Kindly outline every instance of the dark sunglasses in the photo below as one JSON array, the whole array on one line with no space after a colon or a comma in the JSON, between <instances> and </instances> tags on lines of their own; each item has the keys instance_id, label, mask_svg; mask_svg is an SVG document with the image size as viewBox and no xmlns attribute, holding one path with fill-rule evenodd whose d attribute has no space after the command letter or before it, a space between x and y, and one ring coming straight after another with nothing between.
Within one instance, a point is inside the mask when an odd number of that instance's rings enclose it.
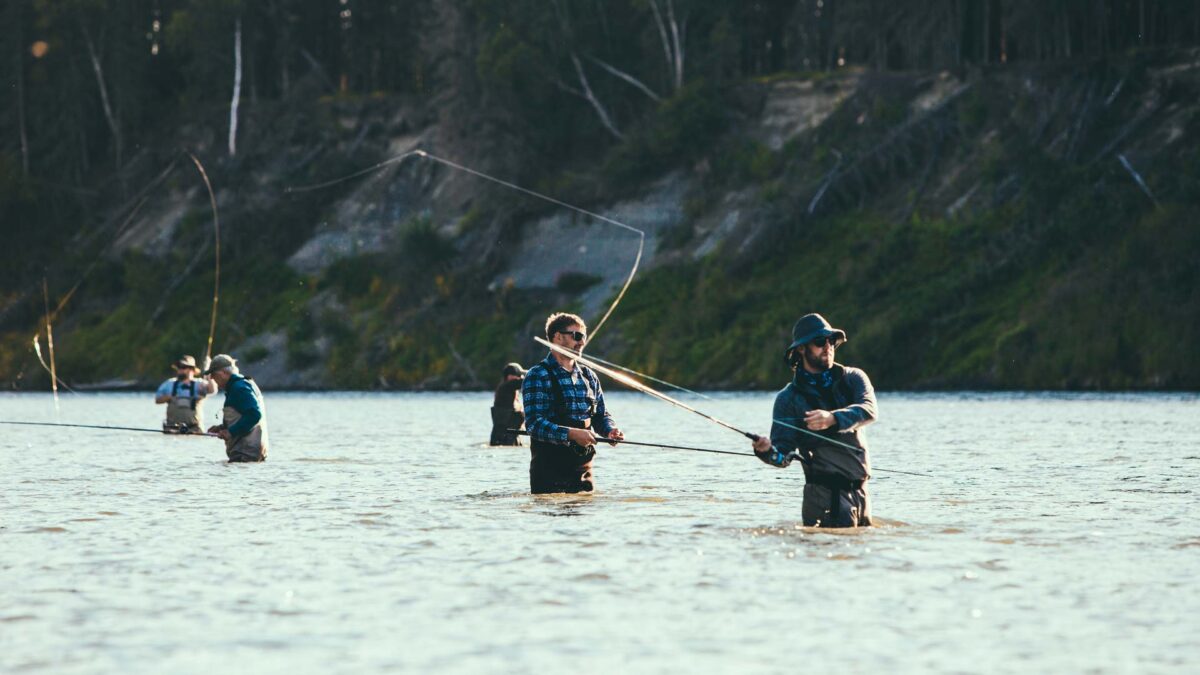
<instances>
[{"instance_id":1,"label":"dark sunglasses","mask_svg":"<svg viewBox=\"0 0 1200 675\"><path fill-rule=\"evenodd\" d=\"M576 341L581 342L586 339L586 333L579 331L563 331L561 330L557 333L569 335Z\"/></svg>"},{"instance_id":2,"label":"dark sunglasses","mask_svg":"<svg viewBox=\"0 0 1200 675\"><path fill-rule=\"evenodd\" d=\"M831 336L822 337L812 340L806 344L814 346L821 347L828 345L835 348L840 344L840 340L835 336L831 335Z\"/></svg>"}]
</instances>

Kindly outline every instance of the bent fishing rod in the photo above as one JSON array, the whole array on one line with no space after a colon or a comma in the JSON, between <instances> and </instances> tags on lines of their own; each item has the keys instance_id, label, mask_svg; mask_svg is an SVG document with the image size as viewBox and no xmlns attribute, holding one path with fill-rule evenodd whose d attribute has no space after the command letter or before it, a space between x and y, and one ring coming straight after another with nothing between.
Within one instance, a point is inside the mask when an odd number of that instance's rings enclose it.
<instances>
[{"instance_id":1,"label":"bent fishing rod","mask_svg":"<svg viewBox=\"0 0 1200 675\"><path fill-rule=\"evenodd\" d=\"M749 457L754 457L755 455L747 453L695 447L634 441L610 439L601 437L597 437L598 441L615 445L621 444L626 445L682 450ZM523 430L506 429L507 432L525 436L530 436L530 432Z\"/></svg>"},{"instance_id":2,"label":"bent fishing rod","mask_svg":"<svg viewBox=\"0 0 1200 675\"><path fill-rule=\"evenodd\" d=\"M679 401L632 378L601 365L579 353L566 349L543 338L534 336L534 340L554 352L579 362L629 387L699 416L740 434L753 441L759 440L760 436L743 430ZM856 453L860 450L855 447L809 430L798 427L773 418L774 422L817 438L822 441ZM873 471L932 477L930 474L872 467Z\"/></svg>"},{"instance_id":3,"label":"bent fishing rod","mask_svg":"<svg viewBox=\"0 0 1200 675\"><path fill-rule=\"evenodd\" d=\"M568 209L596 220L628 231L639 236L637 251L629 274L613 302L592 330L593 339L603 326L621 301L629 288L636 274L643 256L646 239L645 231L614 219L497 177L417 148L386 159L373 165L337 178L311 185L286 187L285 193L299 193L327 188L401 162L411 157L428 160L560 207Z\"/></svg>"},{"instance_id":4,"label":"bent fishing rod","mask_svg":"<svg viewBox=\"0 0 1200 675\"><path fill-rule=\"evenodd\" d=\"M40 422L14 421L0 420L0 424L31 426L64 427L141 432L163 435L209 437L219 437L218 434L206 432L193 434L191 433L182 433L174 434L158 429L116 426Z\"/></svg>"},{"instance_id":5,"label":"bent fishing rod","mask_svg":"<svg viewBox=\"0 0 1200 675\"><path fill-rule=\"evenodd\" d=\"M670 449L758 458L755 454L748 453L678 445L631 441L627 440L618 440L598 437L598 441L615 445L622 444L627 445L665 449ZM872 470L925 477L934 477L924 473L876 468ZM507 432L525 436L532 436L528 431L508 429ZM797 451L793 451L788 455L793 459L803 462L803 458Z\"/></svg>"}]
</instances>

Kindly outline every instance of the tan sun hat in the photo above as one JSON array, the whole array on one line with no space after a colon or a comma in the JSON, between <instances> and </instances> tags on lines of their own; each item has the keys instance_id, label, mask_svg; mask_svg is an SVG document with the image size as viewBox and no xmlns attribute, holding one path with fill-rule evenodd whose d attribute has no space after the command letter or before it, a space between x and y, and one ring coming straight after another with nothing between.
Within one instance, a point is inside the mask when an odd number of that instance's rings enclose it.
<instances>
[{"instance_id":1,"label":"tan sun hat","mask_svg":"<svg viewBox=\"0 0 1200 675\"><path fill-rule=\"evenodd\" d=\"M200 370L196 363L195 358L191 355L183 355L172 364L176 369L185 367L190 368L197 372L201 371Z\"/></svg>"}]
</instances>

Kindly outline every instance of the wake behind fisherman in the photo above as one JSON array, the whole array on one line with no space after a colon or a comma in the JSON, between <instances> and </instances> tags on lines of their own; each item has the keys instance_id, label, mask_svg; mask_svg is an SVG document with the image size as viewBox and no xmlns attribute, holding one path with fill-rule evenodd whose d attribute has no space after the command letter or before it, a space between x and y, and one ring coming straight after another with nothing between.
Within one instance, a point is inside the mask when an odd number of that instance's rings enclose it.
<instances>
[{"instance_id":1,"label":"wake behind fisherman","mask_svg":"<svg viewBox=\"0 0 1200 675\"><path fill-rule=\"evenodd\" d=\"M196 380L195 376L201 371L192 355L185 355L172 364L176 371L176 377L168 379L160 385L156 392L155 404L166 404L166 415L163 425L163 433L182 434L202 434L203 402L204 398L217 392L217 384L207 377Z\"/></svg>"},{"instance_id":2,"label":"wake behind fisherman","mask_svg":"<svg viewBox=\"0 0 1200 675\"><path fill-rule=\"evenodd\" d=\"M785 359L794 371L794 379L776 396L770 437L753 442L753 450L762 461L781 468L787 467L795 457L802 463L806 481L803 492L802 517L805 526L842 528L871 525L870 504L866 484L870 477L869 454L861 428L877 419L877 406L872 384L864 371L834 362L835 349L847 340L845 332L834 328L820 315L813 313L800 318L793 328L793 341L785 352ZM835 441L841 445L822 441L821 437Z\"/></svg>"},{"instance_id":3,"label":"wake behind fisherman","mask_svg":"<svg viewBox=\"0 0 1200 675\"><path fill-rule=\"evenodd\" d=\"M596 441L605 439L624 440L623 433L616 427L606 408L601 385L594 370L552 350L544 360L533 366L526 372L522 390L526 424L531 441L530 486L532 494L592 492L594 487L592 468ZM587 342L586 325L580 317L565 313L555 313L548 317L545 326L546 339L568 351L579 353Z\"/></svg>"},{"instance_id":4,"label":"wake behind fisherman","mask_svg":"<svg viewBox=\"0 0 1200 675\"><path fill-rule=\"evenodd\" d=\"M213 358L207 373L225 393L222 424L207 429L225 440L228 462L260 462L266 459L268 444L268 437L262 393L252 379L241 375L233 357L221 353Z\"/></svg>"}]
</instances>

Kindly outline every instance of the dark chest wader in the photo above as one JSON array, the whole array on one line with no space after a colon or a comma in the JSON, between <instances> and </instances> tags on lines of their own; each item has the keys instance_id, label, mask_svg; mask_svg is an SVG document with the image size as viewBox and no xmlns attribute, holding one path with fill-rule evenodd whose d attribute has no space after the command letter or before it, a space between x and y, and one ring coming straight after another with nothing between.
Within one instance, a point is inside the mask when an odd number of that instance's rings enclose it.
<instances>
[{"instance_id":1,"label":"dark chest wader","mask_svg":"<svg viewBox=\"0 0 1200 675\"><path fill-rule=\"evenodd\" d=\"M853 480L839 474L820 471L813 468L812 457L812 450L800 453L802 467L805 475L806 483L819 485L827 489L830 494L828 509L830 519L835 523L839 522L843 516L841 506L843 494L852 499L864 486L865 480ZM794 388L805 401L808 410L833 410L841 407L842 403L834 397L835 388L843 401L849 403L853 395L844 377L838 379L828 390L814 387L802 389L792 384ZM838 431L831 429L815 432L833 440L837 440Z\"/></svg>"},{"instance_id":2,"label":"dark chest wader","mask_svg":"<svg viewBox=\"0 0 1200 675\"><path fill-rule=\"evenodd\" d=\"M170 433L195 433L200 427L199 399L196 394L196 380L192 380L187 384L189 397L180 397L181 382L177 379L173 382L171 397L167 404L166 419L164 423L164 431Z\"/></svg>"},{"instance_id":3,"label":"dark chest wader","mask_svg":"<svg viewBox=\"0 0 1200 675\"><path fill-rule=\"evenodd\" d=\"M563 492L568 493L589 492L594 489L592 469L592 460L595 455L594 447L584 447L574 443L560 445L531 438L531 452L530 475L531 493L538 494ZM590 428L596 407L588 379L580 373L589 395L589 406L587 419L579 421L570 419L566 409L566 401L557 375L552 372L550 376L553 400L553 414L551 421L561 426L577 428Z\"/></svg>"},{"instance_id":4,"label":"dark chest wader","mask_svg":"<svg viewBox=\"0 0 1200 675\"><path fill-rule=\"evenodd\" d=\"M493 425L489 440L489 444L493 446L521 446L518 435L508 430L519 430L524 423L524 414L520 406L520 388L511 388L505 393L508 395L501 397L499 390L490 411Z\"/></svg>"}]
</instances>

